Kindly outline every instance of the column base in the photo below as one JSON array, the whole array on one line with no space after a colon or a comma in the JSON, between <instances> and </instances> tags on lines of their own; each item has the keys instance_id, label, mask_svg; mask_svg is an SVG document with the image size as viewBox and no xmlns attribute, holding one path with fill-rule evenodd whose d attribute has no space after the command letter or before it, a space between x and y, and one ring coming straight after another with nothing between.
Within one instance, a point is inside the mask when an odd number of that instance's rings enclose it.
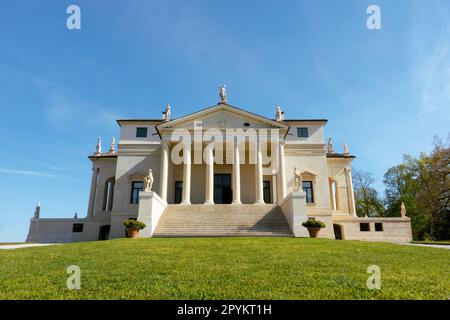
<instances>
[{"instance_id":1,"label":"column base","mask_svg":"<svg viewBox=\"0 0 450 320\"><path fill-rule=\"evenodd\" d=\"M235 200L230 204L233 205L242 205L242 202L239 200Z\"/></svg>"},{"instance_id":2,"label":"column base","mask_svg":"<svg viewBox=\"0 0 450 320\"><path fill-rule=\"evenodd\" d=\"M204 205L214 205L216 204L212 201L206 201L205 200Z\"/></svg>"},{"instance_id":3,"label":"column base","mask_svg":"<svg viewBox=\"0 0 450 320\"><path fill-rule=\"evenodd\" d=\"M191 204L190 200L185 200L181 202L180 205L191 205Z\"/></svg>"},{"instance_id":4,"label":"column base","mask_svg":"<svg viewBox=\"0 0 450 320\"><path fill-rule=\"evenodd\" d=\"M266 203L264 201L260 200L261 201L257 201L253 204L258 205L263 205Z\"/></svg>"}]
</instances>

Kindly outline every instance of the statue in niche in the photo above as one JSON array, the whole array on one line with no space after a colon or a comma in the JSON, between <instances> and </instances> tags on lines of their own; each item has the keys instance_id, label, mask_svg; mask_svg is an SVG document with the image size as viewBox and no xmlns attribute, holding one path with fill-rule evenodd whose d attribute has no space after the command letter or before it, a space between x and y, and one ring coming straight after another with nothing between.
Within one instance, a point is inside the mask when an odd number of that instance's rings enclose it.
<instances>
[{"instance_id":1,"label":"statue in niche","mask_svg":"<svg viewBox=\"0 0 450 320\"><path fill-rule=\"evenodd\" d=\"M152 171L150 168L148 174L144 179L144 191L146 192L150 192L152 188L154 178L153 180L153 176Z\"/></svg>"},{"instance_id":2,"label":"statue in niche","mask_svg":"<svg viewBox=\"0 0 450 320\"><path fill-rule=\"evenodd\" d=\"M295 180L294 191L300 191L300 190L302 187L303 182L302 179L301 172L294 167L294 172Z\"/></svg>"}]
</instances>

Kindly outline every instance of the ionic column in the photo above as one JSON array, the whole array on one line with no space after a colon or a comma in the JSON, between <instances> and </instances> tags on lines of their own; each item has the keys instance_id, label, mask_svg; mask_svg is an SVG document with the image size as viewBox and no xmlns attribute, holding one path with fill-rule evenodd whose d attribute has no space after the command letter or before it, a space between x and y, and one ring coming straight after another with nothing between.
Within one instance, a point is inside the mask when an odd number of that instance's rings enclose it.
<instances>
[{"instance_id":1,"label":"ionic column","mask_svg":"<svg viewBox=\"0 0 450 320\"><path fill-rule=\"evenodd\" d=\"M185 204L186 205L191 204L190 199L191 176L191 145L190 143L186 143L185 145L184 143L183 158L184 167L183 174L183 183L182 196L182 200L181 204Z\"/></svg>"},{"instance_id":2,"label":"ionic column","mask_svg":"<svg viewBox=\"0 0 450 320\"><path fill-rule=\"evenodd\" d=\"M355 201L354 195L353 188L352 178L351 169L345 169L346 175L348 195L349 207L349 211L352 215L356 216Z\"/></svg>"},{"instance_id":3,"label":"ionic column","mask_svg":"<svg viewBox=\"0 0 450 320\"><path fill-rule=\"evenodd\" d=\"M99 172L99 168L92 168L92 173L91 184L89 201L87 217L92 218L94 214L95 199L97 190L97 179Z\"/></svg>"},{"instance_id":4,"label":"ionic column","mask_svg":"<svg viewBox=\"0 0 450 320\"><path fill-rule=\"evenodd\" d=\"M206 148L206 170L205 193L205 200L204 204L207 205L213 205L214 203L214 163L213 150L214 144L212 141Z\"/></svg>"},{"instance_id":5,"label":"ionic column","mask_svg":"<svg viewBox=\"0 0 450 320\"><path fill-rule=\"evenodd\" d=\"M160 184L160 195L161 199L167 201L167 197L168 167L168 162L169 146L168 142L164 141L162 141L161 162Z\"/></svg>"},{"instance_id":6,"label":"ionic column","mask_svg":"<svg viewBox=\"0 0 450 320\"><path fill-rule=\"evenodd\" d=\"M286 196L286 186L285 169L285 165L284 146L284 142L280 141L278 146L279 152L279 167L277 180L279 181L278 194L278 203L280 203Z\"/></svg>"},{"instance_id":7,"label":"ionic column","mask_svg":"<svg viewBox=\"0 0 450 320\"><path fill-rule=\"evenodd\" d=\"M232 204L237 204L235 205L241 204L240 177L240 158L238 142L236 140L234 143L234 152L232 177L233 189L233 199Z\"/></svg>"},{"instance_id":8,"label":"ionic column","mask_svg":"<svg viewBox=\"0 0 450 320\"><path fill-rule=\"evenodd\" d=\"M257 147L257 153L256 174L256 184L255 182L256 187L255 194L256 195L255 200L255 204L264 204L263 193L263 176L262 159L262 155L260 143L258 140Z\"/></svg>"}]
</instances>

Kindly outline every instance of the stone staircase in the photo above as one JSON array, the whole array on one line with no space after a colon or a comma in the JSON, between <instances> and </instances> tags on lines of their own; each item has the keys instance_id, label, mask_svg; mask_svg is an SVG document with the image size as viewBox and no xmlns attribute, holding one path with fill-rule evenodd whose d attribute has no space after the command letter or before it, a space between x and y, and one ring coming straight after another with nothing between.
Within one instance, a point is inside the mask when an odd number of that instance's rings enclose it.
<instances>
[{"instance_id":1,"label":"stone staircase","mask_svg":"<svg viewBox=\"0 0 450 320\"><path fill-rule=\"evenodd\" d=\"M258 205L247 204L239 205L195 205L168 205L161 217L153 235L155 237L214 237L237 236L278 236L291 237L292 235L288 224L285 219L280 207L274 204Z\"/></svg>"}]
</instances>

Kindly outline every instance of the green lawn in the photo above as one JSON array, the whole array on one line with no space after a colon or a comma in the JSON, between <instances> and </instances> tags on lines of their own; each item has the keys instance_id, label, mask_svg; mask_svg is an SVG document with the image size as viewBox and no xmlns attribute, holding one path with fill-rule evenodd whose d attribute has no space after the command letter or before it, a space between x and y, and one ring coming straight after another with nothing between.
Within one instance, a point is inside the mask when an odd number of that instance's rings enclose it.
<instances>
[{"instance_id":1,"label":"green lawn","mask_svg":"<svg viewBox=\"0 0 450 320\"><path fill-rule=\"evenodd\" d=\"M316 239L274 238L193 238L189 239L125 239L0 251L0 299L450 299L450 250L390 244ZM66 286L66 268L70 265L78 265L81 269L81 290L69 290ZM369 265L377 265L381 268L382 290L369 290L366 286L368 275L366 271Z\"/></svg>"}]
</instances>

